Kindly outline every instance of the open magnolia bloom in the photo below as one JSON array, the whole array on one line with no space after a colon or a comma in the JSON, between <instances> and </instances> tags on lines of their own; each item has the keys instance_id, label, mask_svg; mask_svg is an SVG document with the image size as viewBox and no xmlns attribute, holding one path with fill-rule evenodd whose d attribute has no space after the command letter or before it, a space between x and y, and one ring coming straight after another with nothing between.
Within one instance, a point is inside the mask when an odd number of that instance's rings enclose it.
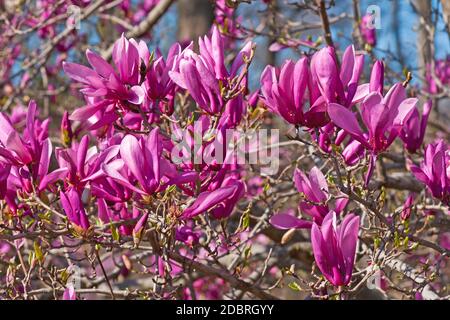
<instances>
[{"instance_id":1,"label":"open magnolia bloom","mask_svg":"<svg viewBox=\"0 0 450 320\"><path fill-rule=\"evenodd\" d=\"M93 130L113 122L119 117L115 114L117 110L127 111L133 105L138 105L144 102L145 92L140 80L140 62L149 60L149 52L146 44L142 41L138 43L133 39L127 40L123 34L121 38L115 42L112 55L116 70L100 56L94 52L88 49L86 52L87 59L92 67L92 69L86 67L78 64L67 62L62 63L64 70L69 77L83 85L82 92L88 102L86 106L76 110L70 117L71 120L84 121L99 113L100 117L96 118L89 129Z\"/></svg>"},{"instance_id":2,"label":"open magnolia bloom","mask_svg":"<svg viewBox=\"0 0 450 320\"><path fill-rule=\"evenodd\" d=\"M225 103L223 95L224 89L232 90L232 83L235 78L242 77L241 82L236 84L238 87L233 90L241 90L245 85L246 81L244 81L245 75L241 67L245 64L247 60L250 61L253 48L252 42L248 42L236 56L229 70L226 68L225 64L223 36L221 36L218 29L214 26L211 37L199 38L199 43L200 53L198 54L190 49L184 50L177 69L168 72L171 78L179 87L187 90L195 101L203 111L210 115L219 115L223 110Z\"/></svg>"},{"instance_id":3,"label":"open magnolia bloom","mask_svg":"<svg viewBox=\"0 0 450 320\"><path fill-rule=\"evenodd\" d=\"M325 218L321 226L314 223L311 230L311 239L313 251L316 263L322 273L329 282L336 286L343 286L348 285L351 279L355 257L360 222L360 218L352 214L346 215L340 225L337 224L336 212L330 211Z\"/></svg>"},{"instance_id":4,"label":"open magnolia bloom","mask_svg":"<svg viewBox=\"0 0 450 320\"><path fill-rule=\"evenodd\" d=\"M366 131L360 126L357 118L357 114L339 104L333 103L329 104L328 111L330 117L334 124L341 128L364 146L368 150L373 154L377 154L387 149L399 134L406 121L412 113L418 101L418 98L406 98L406 92L401 83L396 83L389 91L384 98L379 92L372 92L362 101L359 113L360 113Z\"/></svg>"},{"instance_id":5,"label":"open magnolia bloom","mask_svg":"<svg viewBox=\"0 0 450 320\"><path fill-rule=\"evenodd\" d=\"M68 219L75 227L80 228L84 231L89 230L90 224L85 211L84 206L81 199L81 195L75 189L71 188L65 192L61 191L60 194L61 201L61 205Z\"/></svg>"},{"instance_id":6,"label":"open magnolia bloom","mask_svg":"<svg viewBox=\"0 0 450 320\"><path fill-rule=\"evenodd\" d=\"M388 92L384 98L379 92L375 91L371 92L364 98L358 111L355 113L340 104L332 103L328 105L328 113L333 123L337 126L341 128L354 139L360 143L370 154L369 166L364 184L367 185L372 175L376 160L378 154L388 149L398 135L399 136L403 127L415 109L418 99L416 98L406 98L406 91L401 83L396 83ZM358 113L361 117L364 130L360 125L358 119Z\"/></svg>"},{"instance_id":7,"label":"open magnolia bloom","mask_svg":"<svg viewBox=\"0 0 450 320\"><path fill-rule=\"evenodd\" d=\"M405 123L400 134L400 137L404 143L405 147L409 152L413 153L417 152L422 145L424 139L428 118L432 108L432 104L431 101L427 101L423 107L423 112L421 118L416 107L409 118Z\"/></svg>"},{"instance_id":8,"label":"open magnolia bloom","mask_svg":"<svg viewBox=\"0 0 450 320\"><path fill-rule=\"evenodd\" d=\"M139 0L47 0L29 1L7 0L0 2L0 300L84 299L165 300L185 299L266 300L447 299L450 274L450 215L450 169L448 104L450 100L448 47L439 44L448 37L446 1L423 1L429 8L412 3L381 10L384 15L394 15L395 27L378 32L372 28L385 27L376 5L366 6L368 1L353 1ZM225 312L237 314L273 314L280 311L269 303L249 308L228 308ZM411 48L411 25L425 27L428 45ZM215 309L171 305L178 315L209 315ZM396 33L394 50L384 50L392 35Z\"/></svg>"},{"instance_id":9,"label":"open magnolia bloom","mask_svg":"<svg viewBox=\"0 0 450 320\"><path fill-rule=\"evenodd\" d=\"M440 140L435 143L428 145L425 150L425 159L421 162L420 167L414 164L410 163L409 166L412 172L417 179L426 185L428 189L434 197L441 199L445 204L450 204L450 152L447 144L442 140Z\"/></svg>"},{"instance_id":10,"label":"open magnolia bloom","mask_svg":"<svg viewBox=\"0 0 450 320\"><path fill-rule=\"evenodd\" d=\"M17 131L13 126L13 122L5 113L0 113L0 198L5 199L10 205L12 210L16 212L17 206L16 201L17 193L30 194L43 191L65 176L67 172L67 168L60 168L49 172L53 146L48 134L49 120L40 121L37 117L38 112L36 103L32 100L29 104L25 120L25 126L22 132Z\"/></svg>"},{"instance_id":11,"label":"open magnolia bloom","mask_svg":"<svg viewBox=\"0 0 450 320\"><path fill-rule=\"evenodd\" d=\"M330 120L327 114L327 104L333 102L339 102L345 105L353 104L353 99L360 99L359 95L365 90L358 89L358 81L363 65L363 56L355 54L353 46L349 46L344 53L342 65L339 71L336 61L334 48L330 47L324 48L313 55L309 67L307 58L301 58L295 63L288 59L280 68L267 66L261 76L261 91L265 102L271 111L275 112L291 124L313 128L325 126Z\"/></svg>"},{"instance_id":12,"label":"open magnolia bloom","mask_svg":"<svg viewBox=\"0 0 450 320\"><path fill-rule=\"evenodd\" d=\"M299 206L299 210L312 218L314 222L320 225L325 217L330 211L328 203L327 203L330 195L327 182L324 175L317 167L313 167L310 171L308 176L297 168L294 173L294 183L299 193L303 194L305 199L300 201ZM270 222L273 226L279 229L289 229L293 228L298 229L307 228L311 228L312 222L307 220L301 219L286 213L280 213L272 216ZM341 213L344 209L349 201L347 197L341 196L335 201L334 212L337 214Z\"/></svg>"}]
</instances>

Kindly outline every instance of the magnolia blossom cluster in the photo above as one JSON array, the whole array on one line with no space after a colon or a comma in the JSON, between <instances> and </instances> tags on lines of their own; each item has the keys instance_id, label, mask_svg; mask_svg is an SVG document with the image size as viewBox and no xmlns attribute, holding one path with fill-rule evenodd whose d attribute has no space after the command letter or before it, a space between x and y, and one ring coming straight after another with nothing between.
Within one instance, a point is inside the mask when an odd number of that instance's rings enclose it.
<instances>
[{"instance_id":1,"label":"magnolia blossom cluster","mask_svg":"<svg viewBox=\"0 0 450 320\"><path fill-rule=\"evenodd\" d=\"M84 102L72 111L65 111L61 119L59 139L52 138L50 118L42 119L37 103L31 98L27 107L17 106L10 113L0 112L0 196L2 212L11 227L13 240L23 229L43 236L58 235L49 246L64 245L64 237L90 245L97 256L102 244L125 248L126 239L134 243L120 256L125 266L116 273L127 277L133 250L146 240L153 251L145 270L155 274L153 281L160 298L170 298L170 294L159 289L159 280L183 274L185 258L189 260L194 269L202 269L194 264L234 251L248 259L252 248L241 246L246 242L267 244L267 239L262 239L248 230L253 221L275 232L300 233L310 245L319 286L314 287L314 293L328 293L328 288L340 295L343 289L354 284L358 247L381 247L381 231L391 232L397 243L408 240L409 222L415 211L419 192L411 192L402 198L400 208L388 207L395 213L384 215L381 211L386 200L385 185L378 187L374 177L381 175L380 162L395 147L400 150L408 178L425 189L422 195L427 205L448 207L450 203L450 149L444 138L424 143L428 120L433 107L432 100L421 102L407 91L408 81L391 84L385 80L385 62L378 60L369 65L363 54L351 45L340 55L334 47L326 46L296 60L286 60L279 66L266 65L254 92L249 91L249 72L256 46L252 41L245 42L231 59L226 59L230 38L242 35L233 16L235 10L224 1L217 1L216 21L220 26L213 26L210 33L187 45L173 44L165 55L158 50L150 51L145 41L126 38L124 32L114 43L110 61L88 48L85 53L86 63L74 63L71 56L60 56L63 73ZM264 114L276 115L296 132L289 140L311 147L316 160L299 165L303 158L291 161L292 169L281 172L294 188L288 196L298 196L297 210L282 212L268 205L267 198L277 203L282 192L274 195L264 183L275 178L259 176L254 168L241 163L227 148L227 130L244 129L259 129ZM183 288L177 293L188 300L196 294L211 299L221 298L230 282L210 275L193 279L191 288ZM140 21L159 1L145 1L136 5L131 1L123 1L121 9L133 21ZM270 225L253 214L251 199L262 199L266 208L263 215ZM376 46L375 31L363 28L369 18L363 17L361 32L368 45ZM240 275L250 275L254 267L249 258L243 266L229 265ZM77 299L77 288L67 285L60 298L71 300ZM37 241L34 245L35 256L42 266L44 257ZM378 188L377 200L381 205L369 203L373 188ZM51 233L47 227L52 221L63 227ZM54 35L55 29L40 29L43 37ZM11 254L13 247L4 246L1 255ZM228 221L239 221L233 231L229 231ZM368 211L380 220L379 226L367 215ZM289 272L275 266L269 273ZM375 240L364 237L367 230L373 232ZM11 270L4 281L13 282L14 276ZM370 71L367 81L363 80L365 67ZM450 77L441 74L442 67L436 77L446 79ZM222 274L222 270L214 270L213 275ZM29 21L30 28L39 21ZM349 174L353 168L359 176ZM16 291L27 290L25 284ZM11 69L13 65L7 64L2 68ZM395 231L397 221L402 228ZM15 241L17 251L22 246ZM89 2L79 1L81 7Z\"/></svg>"},{"instance_id":2,"label":"magnolia blossom cluster","mask_svg":"<svg viewBox=\"0 0 450 320\"><path fill-rule=\"evenodd\" d=\"M17 71L13 66L21 63L24 57L21 51L24 47L25 40L20 38L15 39L17 30L24 29L19 36L30 35L35 31L37 35L32 40L35 45L53 41L59 39L54 44L55 57L52 62L44 65L45 74L49 78L57 76L60 71L61 63L66 59L69 52L85 41L90 36L85 30L81 30L80 18L83 11L97 4L90 0L72 0L68 1L46 0L31 1L32 10L21 10L21 2L13 1L5 1L5 15L9 18L8 23L1 21L0 30L3 36L0 40L1 47L10 52L3 52L0 62L0 82L6 95L12 93L14 84L12 78L20 77L20 87L26 87L32 78L32 71L30 67ZM121 1L106 0L101 3L107 6L117 7L126 24L136 24L143 20L159 2L159 0L148 0L135 2L127 0ZM53 103L56 101L55 83L51 81L46 85ZM66 37L60 37L61 28L65 28L69 31ZM115 27L120 32L125 32L124 27L120 24ZM101 16L100 19L107 19Z\"/></svg>"},{"instance_id":3,"label":"magnolia blossom cluster","mask_svg":"<svg viewBox=\"0 0 450 320\"><path fill-rule=\"evenodd\" d=\"M76 236L85 239L93 239L95 226L123 222L115 232L124 237L129 236L138 244L148 225L149 211L158 209L157 203L165 200L178 189L181 194L179 199L170 206L167 218L175 223L173 231L176 239L188 248L196 245L202 232L191 223L191 219L208 212L213 219L228 219L236 205L246 192L246 185L240 178L242 174L240 166L232 160L209 163L191 161L192 144L198 133L189 121L182 125L174 115L174 98L187 92L197 105L203 132L200 132L202 151L227 129L236 128L249 106L247 87L247 71L254 49L252 43L247 43L229 67L224 62L224 39L215 27L211 35L199 39L201 53L194 53L192 44L183 49L176 43L165 58L158 53L150 53L145 43L122 37L115 42L112 56L113 66L92 50L87 50L86 57L92 68L69 62L63 64L64 72L82 87L80 91L87 103L70 114L65 112L61 124L61 146L54 148L49 135L49 119L41 121L38 116L38 107L32 100L27 108L14 109L13 115L0 114L0 158L1 168L0 195L11 215L17 217L33 216L32 199L44 198L58 206ZM172 159L172 150L178 142L176 138L188 142L188 147L181 151L188 154L187 161L180 163ZM175 140L170 140L163 128L163 121L167 121ZM164 264L160 258L160 274L164 273ZM54 170L49 169L54 158L57 164ZM93 203L96 208L95 213L88 209ZM217 137L211 135L219 131Z\"/></svg>"},{"instance_id":4,"label":"magnolia blossom cluster","mask_svg":"<svg viewBox=\"0 0 450 320\"><path fill-rule=\"evenodd\" d=\"M264 102L270 110L278 114L286 121L308 131L324 153L332 153L332 146L341 146L344 161L350 166L367 159L368 165L365 181L367 187L372 176L377 157L381 153L386 151L397 138L402 141L406 151L410 153L420 152L422 147L429 114L431 110L431 102L425 102L421 116L417 106L418 98L408 98L404 85L400 83L395 84L385 92L384 77L384 65L382 61L377 61L373 64L369 83L357 84L363 67L363 57L356 55L354 49L350 45L345 51L339 68L334 49L330 47L322 49L310 59L302 58L296 62L287 61L279 68L268 66L261 76L261 90ZM325 177L318 168L314 166L308 176L297 169L294 174L294 182L297 189L306 199L299 204L299 211L311 217L312 222L284 213L274 215L271 220L272 225L281 229L312 228L312 242L314 254L318 266L326 278L336 286L347 285L351 277L358 231L359 219L350 213L344 217L341 228L336 225L336 217L347 206L348 198L344 195L337 195L334 206L330 206L331 195ZM431 195L448 205L450 174L450 151L446 143L441 140L434 144L426 145L424 159L420 166L410 163L410 169L416 179L425 184ZM406 219L410 214L409 208L413 200L411 195L405 203L406 208L402 218Z\"/></svg>"},{"instance_id":5,"label":"magnolia blossom cluster","mask_svg":"<svg viewBox=\"0 0 450 320\"><path fill-rule=\"evenodd\" d=\"M83 196L86 192L97 201L98 209L97 218L104 223L121 219L137 219L135 223L119 230L124 234L138 236L145 226L148 214L144 208L152 202L152 198L162 195L177 186L194 201L181 210L173 212L173 218L190 219L209 210L214 218L226 218L232 213L233 208L245 192L245 186L240 179L239 167L232 171L233 163L195 166L191 164L175 164L170 157L174 142L167 139L158 127L162 117L171 119L174 96L182 90L187 90L204 113L218 120L212 124L207 117L203 117L206 129L216 126L220 130L237 126L245 112L244 92L246 75L242 69L249 61L252 49L251 43L245 46L228 70L224 64L223 39L215 28L211 37L200 38L200 54L194 53L190 45L182 51L178 44L174 45L166 58L159 56L151 56L145 43L122 37L115 43L113 53L115 68L89 49L85 54L92 68L68 62L63 63L64 70L73 80L81 83L86 105L76 110L69 116L65 114L61 127L62 136L67 148L56 148L54 154L60 167L48 174L48 168L53 149L48 136L48 121L40 122L36 117L36 104L31 102L28 109L26 127L19 133L11 124L12 120L3 114L3 137L4 172L2 176L3 194L11 209L15 214L21 205L16 196L20 194L24 197L47 190L54 191L56 181L62 182L59 193L61 204L68 219L79 233L86 236L92 224L84 207ZM99 145L90 147L90 135L84 135L79 142L74 139L76 134L72 129L71 121L79 121L82 129L99 138ZM172 117L172 129L182 137L188 128L180 128ZM132 208L127 203L131 200L135 201Z\"/></svg>"}]
</instances>

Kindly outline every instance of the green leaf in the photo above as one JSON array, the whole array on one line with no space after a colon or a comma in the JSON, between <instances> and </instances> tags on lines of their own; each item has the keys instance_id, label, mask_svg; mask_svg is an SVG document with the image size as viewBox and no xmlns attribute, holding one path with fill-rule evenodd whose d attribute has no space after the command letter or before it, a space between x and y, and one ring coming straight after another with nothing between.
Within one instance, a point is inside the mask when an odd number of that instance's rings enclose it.
<instances>
[{"instance_id":1,"label":"green leaf","mask_svg":"<svg viewBox=\"0 0 450 320\"><path fill-rule=\"evenodd\" d=\"M236 233L238 233L244 231L249 228L250 224L250 214L252 205L250 202L249 204L244 212L240 218L239 225L236 231Z\"/></svg>"},{"instance_id":2,"label":"green leaf","mask_svg":"<svg viewBox=\"0 0 450 320\"><path fill-rule=\"evenodd\" d=\"M381 243L381 239L379 237L375 237L374 240L374 249L380 248L379 247Z\"/></svg>"},{"instance_id":3,"label":"green leaf","mask_svg":"<svg viewBox=\"0 0 450 320\"><path fill-rule=\"evenodd\" d=\"M60 272L61 281L64 283L67 283L68 278L69 280L70 274L67 270L66 268L64 269Z\"/></svg>"},{"instance_id":4,"label":"green leaf","mask_svg":"<svg viewBox=\"0 0 450 320\"><path fill-rule=\"evenodd\" d=\"M395 247L397 247L401 246L401 239L397 231L395 231L394 236L394 243Z\"/></svg>"},{"instance_id":5,"label":"green leaf","mask_svg":"<svg viewBox=\"0 0 450 320\"><path fill-rule=\"evenodd\" d=\"M405 237L403 240L403 246L407 248L409 243L409 237Z\"/></svg>"},{"instance_id":6,"label":"green leaf","mask_svg":"<svg viewBox=\"0 0 450 320\"><path fill-rule=\"evenodd\" d=\"M111 225L111 232L112 236L115 241L119 241L120 239L120 235L116 226L112 224Z\"/></svg>"},{"instance_id":7,"label":"green leaf","mask_svg":"<svg viewBox=\"0 0 450 320\"><path fill-rule=\"evenodd\" d=\"M301 287L295 282L293 281L294 282L290 282L288 285L288 287L295 291L302 291Z\"/></svg>"},{"instance_id":8,"label":"green leaf","mask_svg":"<svg viewBox=\"0 0 450 320\"><path fill-rule=\"evenodd\" d=\"M244 255L245 259L248 259L250 257L251 253L251 245L250 245L246 247L244 251Z\"/></svg>"},{"instance_id":9,"label":"green leaf","mask_svg":"<svg viewBox=\"0 0 450 320\"><path fill-rule=\"evenodd\" d=\"M34 241L33 248L34 246L34 251L36 259L40 262L38 263L42 263L44 259L44 256L40 246L38 242L36 241Z\"/></svg>"}]
</instances>

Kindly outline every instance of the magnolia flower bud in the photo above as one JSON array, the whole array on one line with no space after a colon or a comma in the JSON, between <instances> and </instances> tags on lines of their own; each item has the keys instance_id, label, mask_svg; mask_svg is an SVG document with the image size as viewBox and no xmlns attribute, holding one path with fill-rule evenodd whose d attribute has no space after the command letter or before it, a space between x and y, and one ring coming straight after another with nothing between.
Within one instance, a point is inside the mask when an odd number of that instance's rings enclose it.
<instances>
[{"instance_id":1,"label":"magnolia flower bud","mask_svg":"<svg viewBox=\"0 0 450 320\"><path fill-rule=\"evenodd\" d=\"M70 147L73 138L73 134L71 126L71 123L69 119L69 113L65 110L61 123L61 141L65 147Z\"/></svg>"},{"instance_id":2,"label":"magnolia flower bud","mask_svg":"<svg viewBox=\"0 0 450 320\"><path fill-rule=\"evenodd\" d=\"M136 247L138 246L141 240L142 235L145 228L149 213L147 212L145 212L138 221L133 230L133 240Z\"/></svg>"}]
</instances>

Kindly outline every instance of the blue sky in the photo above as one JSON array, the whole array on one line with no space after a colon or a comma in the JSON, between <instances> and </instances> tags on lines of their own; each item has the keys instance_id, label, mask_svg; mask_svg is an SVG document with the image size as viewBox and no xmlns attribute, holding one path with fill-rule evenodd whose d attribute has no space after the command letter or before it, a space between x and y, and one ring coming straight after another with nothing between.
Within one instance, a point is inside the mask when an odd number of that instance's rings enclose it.
<instances>
[{"instance_id":1,"label":"blue sky","mask_svg":"<svg viewBox=\"0 0 450 320\"><path fill-rule=\"evenodd\" d=\"M377 31L377 46L374 52L379 59L384 58L390 62L390 66L400 72L401 66L388 58L384 51L396 51L396 41L393 29L393 16L398 13L400 46L406 67L414 69L417 65L416 36L416 31L419 21L408 0L397 0L397 11L392 0L383 0L379 1L369 0L361 0L361 7L362 15L366 12L367 6L375 4L381 8L381 29ZM177 6L173 5L169 11L152 31L152 40L148 43L151 50L160 47L164 54L176 39L177 23ZM350 18L332 26L333 37L335 42L340 48L344 48L352 42L350 37L353 27L353 22ZM255 39L258 46L255 62L252 68L251 87L255 88L258 84L260 74L265 65L264 57L268 46L264 39ZM450 42L447 34L443 31L445 27L444 22L439 18L435 44L437 58L441 59L450 54ZM254 13L265 6L258 0L249 5L243 3L239 8L239 12L244 18L243 25L250 25L257 22L258 14ZM331 16L346 12L351 15L352 0L335 0L336 5L328 11ZM82 33L90 34L90 42L93 46L99 42L95 32L89 32L90 28L95 28L96 20L91 19L90 23L82 23ZM298 59L298 54L289 49L278 52L277 61L278 66L286 59ZM72 52L69 60L79 60L84 53ZM433 8L438 4L440 0L432 0ZM321 34L321 29L314 33L314 38ZM20 66L16 65L15 70Z\"/></svg>"}]
</instances>

